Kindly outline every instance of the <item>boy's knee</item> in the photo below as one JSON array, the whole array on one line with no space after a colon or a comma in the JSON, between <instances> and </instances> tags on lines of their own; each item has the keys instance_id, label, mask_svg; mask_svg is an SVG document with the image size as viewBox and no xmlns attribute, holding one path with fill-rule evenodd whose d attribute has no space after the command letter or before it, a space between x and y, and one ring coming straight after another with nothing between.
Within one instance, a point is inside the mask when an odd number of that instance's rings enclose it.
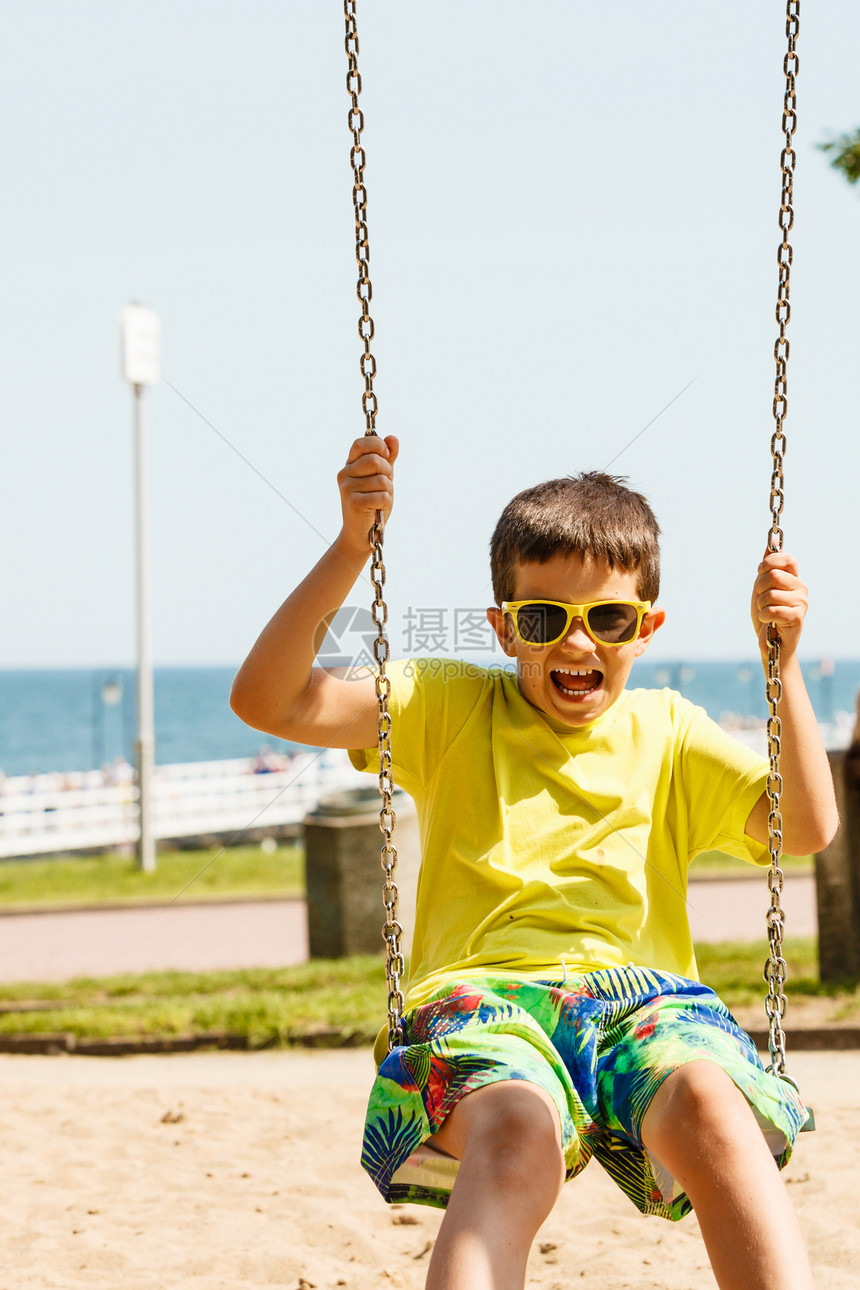
<instances>
[{"instance_id":1,"label":"boy's knee","mask_svg":"<svg viewBox=\"0 0 860 1290\"><path fill-rule=\"evenodd\" d=\"M554 1145L560 1147L560 1127L557 1109L548 1094L538 1086L522 1082L513 1082L498 1086L500 1094L492 1107L488 1104L480 1126L480 1135L498 1149L506 1147L519 1151L535 1151L542 1154Z\"/></svg>"},{"instance_id":2,"label":"boy's knee","mask_svg":"<svg viewBox=\"0 0 860 1290\"><path fill-rule=\"evenodd\" d=\"M708 1141L712 1145L719 1141L729 1141L737 1135L745 1135L756 1125L747 1100L726 1072L716 1063L706 1060L698 1060L681 1066L665 1079L656 1092L642 1122L642 1139L646 1147L651 1147L660 1155L660 1148L668 1139L677 1141L681 1137Z\"/></svg>"},{"instance_id":3,"label":"boy's knee","mask_svg":"<svg viewBox=\"0 0 860 1290\"><path fill-rule=\"evenodd\" d=\"M539 1086L523 1081L507 1081L487 1086L465 1096L436 1136L437 1145L464 1160L469 1156L484 1161L499 1185L515 1184L521 1190L527 1190L527 1180L543 1175L552 1180L562 1181L564 1170L559 1113L550 1095Z\"/></svg>"}]
</instances>

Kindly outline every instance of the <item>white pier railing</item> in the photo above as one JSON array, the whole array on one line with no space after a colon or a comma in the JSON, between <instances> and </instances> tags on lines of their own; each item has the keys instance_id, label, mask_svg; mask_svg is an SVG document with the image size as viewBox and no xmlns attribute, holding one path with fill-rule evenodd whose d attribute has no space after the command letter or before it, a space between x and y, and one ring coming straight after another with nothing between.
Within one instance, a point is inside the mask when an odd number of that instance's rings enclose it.
<instances>
[{"instance_id":1,"label":"white pier railing","mask_svg":"<svg viewBox=\"0 0 860 1290\"><path fill-rule=\"evenodd\" d=\"M288 825L297 825L325 794L363 785L367 779L352 768L345 752L330 749L322 754L301 753L264 774L252 759L159 766L156 771L153 806L155 838L162 840L229 835L280 829ZM104 784L98 774L79 773L7 778L0 787L0 858L57 854L133 844L138 836L137 790L133 782Z\"/></svg>"}]
</instances>

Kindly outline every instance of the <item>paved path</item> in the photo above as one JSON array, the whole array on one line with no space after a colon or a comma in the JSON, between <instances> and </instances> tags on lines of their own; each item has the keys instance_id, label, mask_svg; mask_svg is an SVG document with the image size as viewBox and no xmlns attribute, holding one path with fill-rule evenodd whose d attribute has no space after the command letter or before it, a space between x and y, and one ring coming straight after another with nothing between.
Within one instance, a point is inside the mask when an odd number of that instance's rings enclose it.
<instances>
[{"instance_id":1,"label":"paved path","mask_svg":"<svg viewBox=\"0 0 860 1290\"><path fill-rule=\"evenodd\" d=\"M306 961L308 949L304 901L292 899L151 907L0 915L0 981L58 981L81 975L104 975L168 969L211 970L222 968L285 966ZM769 902L765 872L748 878L699 880L690 883L688 909L694 939L701 941L765 940L765 917ZM813 936L817 929L814 878L808 874L787 877L784 899L789 935Z\"/></svg>"},{"instance_id":2,"label":"paved path","mask_svg":"<svg viewBox=\"0 0 860 1290\"><path fill-rule=\"evenodd\" d=\"M109 975L171 969L195 971L245 967L278 967L304 962L308 954L305 905L303 900L281 900L154 907L14 914L0 916L0 981L59 981L82 975Z\"/></svg>"},{"instance_id":3,"label":"paved path","mask_svg":"<svg viewBox=\"0 0 860 1290\"><path fill-rule=\"evenodd\" d=\"M767 870L737 879L700 879L689 882L688 891L688 913L694 941L709 942L766 940L766 915L771 903L767 882ZM782 901L787 935L798 937L817 936L817 914L815 880L812 874L790 874L786 877Z\"/></svg>"}]
</instances>

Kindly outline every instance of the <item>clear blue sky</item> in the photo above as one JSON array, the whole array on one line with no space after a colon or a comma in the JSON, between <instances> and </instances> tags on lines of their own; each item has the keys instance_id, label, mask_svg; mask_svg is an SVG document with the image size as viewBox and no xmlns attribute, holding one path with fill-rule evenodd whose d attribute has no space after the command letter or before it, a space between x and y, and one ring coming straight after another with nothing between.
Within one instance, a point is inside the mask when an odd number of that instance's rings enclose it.
<instances>
[{"instance_id":1,"label":"clear blue sky","mask_svg":"<svg viewBox=\"0 0 860 1290\"><path fill-rule=\"evenodd\" d=\"M381 431L403 438L387 557L395 641L408 608L481 609L489 602L486 545L499 510L514 492L543 478L606 465L690 380L695 382L612 466L650 496L664 529L665 626L651 657L746 657L753 653L747 598L768 525L784 6L727 2L716 8L672 0L656 5L508 0L359 0ZM342 16L338 0L151 0L145 5L4 1L0 64L4 149L2 470L3 612L0 666L113 665L134 660L130 394L117 375L116 311L135 298L162 316L164 384L151 392L154 644L157 663L238 662L268 616L338 530L335 475L362 426ZM860 655L855 530L860 459L857 402L860 201L813 145L860 122L856 66L860 11L852 0L824 0L802 10L785 533L813 590L804 654ZM259 471L255 474L189 406L190 402Z\"/></svg>"}]
</instances>

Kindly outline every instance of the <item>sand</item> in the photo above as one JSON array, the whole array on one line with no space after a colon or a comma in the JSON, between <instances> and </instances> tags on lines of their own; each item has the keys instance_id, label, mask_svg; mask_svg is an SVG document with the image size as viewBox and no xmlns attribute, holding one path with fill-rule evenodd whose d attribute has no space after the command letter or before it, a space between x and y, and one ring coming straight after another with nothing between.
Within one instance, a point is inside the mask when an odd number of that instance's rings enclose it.
<instances>
[{"instance_id":1,"label":"sand","mask_svg":"<svg viewBox=\"0 0 860 1290\"><path fill-rule=\"evenodd\" d=\"M367 1290L423 1287L429 1253L442 1215L423 1207L386 1208L356 1162L366 1094L373 1069L368 1050L315 1053L203 1054L118 1059L0 1057L3 1204L0 1210L0 1290L89 1287L95 1290L226 1290L267 1287ZM582 1177L567 1186L534 1246L528 1285L548 1290L582 1286L597 1290L693 1290L714 1286L694 1217L677 1224L642 1218L593 1162ZM802 1136L786 1177L809 1244L820 1290L856 1288L860 1274L858 1202L860 1147L860 1052L795 1054L790 1067L818 1116L818 1132Z\"/></svg>"}]
</instances>

